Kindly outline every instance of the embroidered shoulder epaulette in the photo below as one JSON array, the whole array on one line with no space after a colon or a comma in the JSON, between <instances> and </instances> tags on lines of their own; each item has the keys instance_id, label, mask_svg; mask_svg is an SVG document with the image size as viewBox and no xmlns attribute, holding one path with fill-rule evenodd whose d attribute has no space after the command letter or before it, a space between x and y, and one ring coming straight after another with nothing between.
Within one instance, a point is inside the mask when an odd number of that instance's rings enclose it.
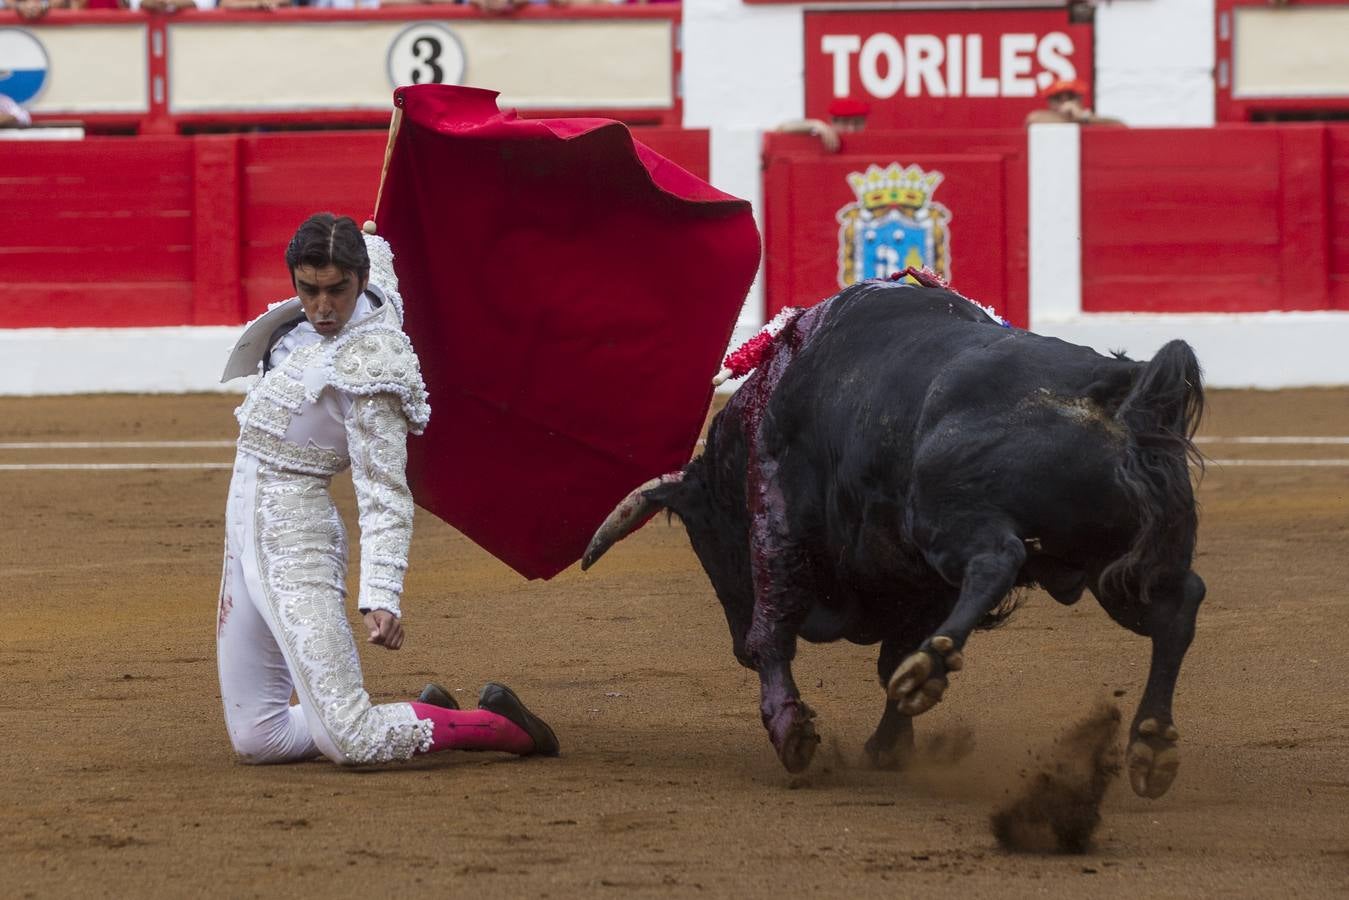
<instances>
[{"instance_id":1,"label":"embroidered shoulder epaulette","mask_svg":"<svg viewBox=\"0 0 1349 900\"><path fill-rule=\"evenodd\" d=\"M421 434L429 420L430 410L418 360L410 340L388 317L395 310L385 307L354 326L350 332L339 337L333 350L331 383L334 387L355 395L394 394L399 397L413 434Z\"/></svg>"}]
</instances>

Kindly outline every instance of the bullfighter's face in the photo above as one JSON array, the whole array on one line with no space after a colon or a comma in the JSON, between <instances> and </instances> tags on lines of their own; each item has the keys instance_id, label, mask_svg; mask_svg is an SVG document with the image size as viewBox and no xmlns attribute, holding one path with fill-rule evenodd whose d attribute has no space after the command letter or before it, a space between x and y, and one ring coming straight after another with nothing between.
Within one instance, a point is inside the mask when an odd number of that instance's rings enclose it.
<instances>
[{"instance_id":1,"label":"bullfighter's face","mask_svg":"<svg viewBox=\"0 0 1349 900\"><path fill-rule=\"evenodd\" d=\"M301 301L306 317L318 333L326 337L336 335L347 323L353 314L357 300L366 287L368 276L363 278L354 273L329 265L317 268L310 265L300 265L294 270L293 277L298 296Z\"/></svg>"}]
</instances>

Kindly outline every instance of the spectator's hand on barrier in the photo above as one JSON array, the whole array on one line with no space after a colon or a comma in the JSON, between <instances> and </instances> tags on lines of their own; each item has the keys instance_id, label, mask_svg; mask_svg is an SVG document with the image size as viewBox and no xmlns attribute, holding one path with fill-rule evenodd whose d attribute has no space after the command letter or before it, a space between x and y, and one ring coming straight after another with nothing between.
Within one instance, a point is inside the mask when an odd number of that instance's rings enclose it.
<instances>
[{"instance_id":1,"label":"spectator's hand on barrier","mask_svg":"<svg viewBox=\"0 0 1349 900\"><path fill-rule=\"evenodd\" d=\"M781 124L776 130L781 133L800 133L809 134L818 138L827 152L832 154L840 151L841 141L837 131L833 126L818 119L804 119Z\"/></svg>"},{"instance_id":2,"label":"spectator's hand on barrier","mask_svg":"<svg viewBox=\"0 0 1349 900\"><path fill-rule=\"evenodd\" d=\"M365 624L369 631L368 642L385 647L391 650L396 650L400 648L404 639L404 634L399 617L386 610L378 609L364 614L363 619Z\"/></svg>"}]
</instances>

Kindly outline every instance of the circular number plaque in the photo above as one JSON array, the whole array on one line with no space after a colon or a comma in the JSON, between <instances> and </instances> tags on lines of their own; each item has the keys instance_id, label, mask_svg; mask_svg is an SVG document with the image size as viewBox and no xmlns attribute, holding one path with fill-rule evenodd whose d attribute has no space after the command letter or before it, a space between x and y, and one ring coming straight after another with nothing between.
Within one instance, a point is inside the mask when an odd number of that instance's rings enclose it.
<instances>
[{"instance_id":1,"label":"circular number plaque","mask_svg":"<svg viewBox=\"0 0 1349 900\"><path fill-rule=\"evenodd\" d=\"M391 43L388 54L388 71L391 84L395 87L417 84L461 84L464 75L466 62L462 47L455 35L446 27L438 23L420 22L409 26L399 33Z\"/></svg>"}]
</instances>

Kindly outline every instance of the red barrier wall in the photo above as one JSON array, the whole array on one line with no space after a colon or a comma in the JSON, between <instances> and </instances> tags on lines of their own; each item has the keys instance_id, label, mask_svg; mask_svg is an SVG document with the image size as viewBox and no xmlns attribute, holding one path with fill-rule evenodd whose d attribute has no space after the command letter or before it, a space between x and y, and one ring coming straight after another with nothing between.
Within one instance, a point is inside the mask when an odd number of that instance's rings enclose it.
<instances>
[{"instance_id":1,"label":"red barrier wall","mask_svg":"<svg viewBox=\"0 0 1349 900\"><path fill-rule=\"evenodd\" d=\"M1349 309L1349 126L1312 124L1163 130L1082 129L1082 247L1083 309L1088 312L1238 312L1276 310Z\"/></svg>"},{"instance_id":2,"label":"red barrier wall","mask_svg":"<svg viewBox=\"0 0 1349 900\"><path fill-rule=\"evenodd\" d=\"M1331 237L1328 255L1328 306L1338 309L1349 309L1349 126L1326 127L1327 148L1330 158L1327 177L1330 199L1327 226Z\"/></svg>"},{"instance_id":3,"label":"red barrier wall","mask_svg":"<svg viewBox=\"0 0 1349 900\"><path fill-rule=\"evenodd\" d=\"M808 306L840 291L841 210L858 199L846 176L866 172L870 167L919 166L924 173L941 172L942 179L929 198L950 213L944 227L949 236L950 282L955 289L990 306L1022 327L1028 321L1028 192L1025 129L959 131L875 131L844 135L839 154L826 153L818 139L802 135L768 134L765 139L764 211L766 315L771 316L784 306Z\"/></svg>"},{"instance_id":4,"label":"red barrier wall","mask_svg":"<svg viewBox=\"0 0 1349 900\"><path fill-rule=\"evenodd\" d=\"M372 209L387 136L380 132L347 132L89 139L77 142L0 142L0 202L10 226L0 233L0 266L9 296L0 309L0 328L238 324L292 293L283 264L284 247L301 220L311 212L328 209L362 220ZM709 169L707 132L672 129L632 129L635 137L705 180Z\"/></svg>"}]
</instances>

